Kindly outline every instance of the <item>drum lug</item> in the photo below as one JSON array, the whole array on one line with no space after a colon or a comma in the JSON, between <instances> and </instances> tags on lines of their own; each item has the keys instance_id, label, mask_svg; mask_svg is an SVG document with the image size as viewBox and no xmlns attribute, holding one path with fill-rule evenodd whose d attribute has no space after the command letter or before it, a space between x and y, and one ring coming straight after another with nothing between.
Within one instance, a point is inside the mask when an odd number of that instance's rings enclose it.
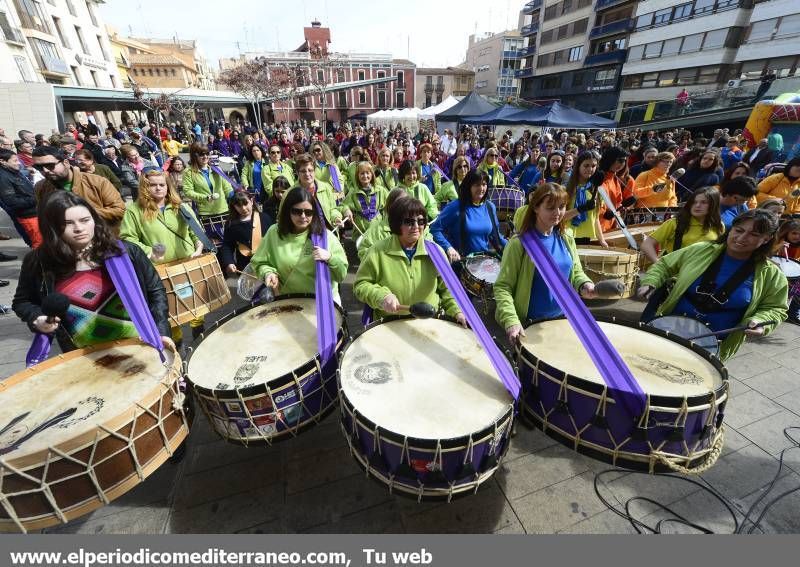
<instances>
[{"instance_id":1,"label":"drum lug","mask_svg":"<svg viewBox=\"0 0 800 567\"><path fill-rule=\"evenodd\" d=\"M649 440L649 429L636 426L633 430L631 434L632 438L636 441L644 442Z\"/></svg>"},{"instance_id":2,"label":"drum lug","mask_svg":"<svg viewBox=\"0 0 800 567\"><path fill-rule=\"evenodd\" d=\"M699 438L700 440L704 440L708 438L711 434L714 429L709 425L704 425L700 433Z\"/></svg>"},{"instance_id":3,"label":"drum lug","mask_svg":"<svg viewBox=\"0 0 800 567\"><path fill-rule=\"evenodd\" d=\"M369 464L370 468L376 469L382 471L388 471L389 468L385 460L382 455L379 451L375 451L369 458Z\"/></svg>"},{"instance_id":4,"label":"drum lug","mask_svg":"<svg viewBox=\"0 0 800 567\"><path fill-rule=\"evenodd\" d=\"M486 471L496 468L498 466L499 460L497 456L493 453L492 453L485 456L481 465L481 471L485 472Z\"/></svg>"},{"instance_id":5,"label":"drum lug","mask_svg":"<svg viewBox=\"0 0 800 567\"><path fill-rule=\"evenodd\" d=\"M675 442L679 442L685 440L685 427L681 426L680 427L676 427L669 433L668 437L669 441Z\"/></svg>"},{"instance_id":6,"label":"drum lug","mask_svg":"<svg viewBox=\"0 0 800 567\"><path fill-rule=\"evenodd\" d=\"M398 466L393 472L393 476L413 480L417 480L418 477L416 472L414 470L408 463L402 462Z\"/></svg>"},{"instance_id":7,"label":"drum lug","mask_svg":"<svg viewBox=\"0 0 800 567\"><path fill-rule=\"evenodd\" d=\"M442 471L438 470L434 470L429 472L425 475L425 479L426 483L435 484L448 484L448 480Z\"/></svg>"},{"instance_id":8,"label":"drum lug","mask_svg":"<svg viewBox=\"0 0 800 567\"><path fill-rule=\"evenodd\" d=\"M477 472L474 467L472 462L468 462L464 463L457 473L456 478L458 479L462 479L476 476Z\"/></svg>"}]
</instances>

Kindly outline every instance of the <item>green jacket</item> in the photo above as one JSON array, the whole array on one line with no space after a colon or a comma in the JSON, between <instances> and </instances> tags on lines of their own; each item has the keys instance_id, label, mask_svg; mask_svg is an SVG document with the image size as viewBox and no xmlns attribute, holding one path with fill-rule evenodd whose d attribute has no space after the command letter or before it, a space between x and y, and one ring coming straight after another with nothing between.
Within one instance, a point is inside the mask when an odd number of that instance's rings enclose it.
<instances>
[{"instance_id":1,"label":"green jacket","mask_svg":"<svg viewBox=\"0 0 800 567\"><path fill-rule=\"evenodd\" d=\"M142 209L137 201L127 207L120 229L120 238L137 245L149 256L152 251L152 246L157 243L165 244L165 255L155 263L163 263L186 258L193 254L198 239L178 211L168 204L163 211L159 211L157 216L151 220L145 220ZM194 216L190 207L184 205L184 209Z\"/></svg>"},{"instance_id":2,"label":"green jacket","mask_svg":"<svg viewBox=\"0 0 800 567\"><path fill-rule=\"evenodd\" d=\"M229 210L227 202L228 195L232 191L232 187L229 182L216 173L211 172L210 177L213 187L213 192L220 196L216 199L208 202L207 198L211 193L205 178L202 173L191 167L185 170L183 176L183 191L185 196L196 203L198 214L202 216L225 214Z\"/></svg>"},{"instance_id":3,"label":"green jacket","mask_svg":"<svg viewBox=\"0 0 800 567\"><path fill-rule=\"evenodd\" d=\"M318 180L328 184L333 188L333 183L328 165L320 166L318 162L314 161L315 171L315 178ZM344 193L346 186L346 179L338 165L334 165L336 172L342 188L342 192Z\"/></svg>"},{"instance_id":4,"label":"green jacket","mask_svg":"<svg viewBox=\"0 0 800 567\"><path fill-rule=\"evenodd\" d=\"M254 162L250 160L246 160L242 169L241 178L243 187L249 189L254 187L253 172L254 174ZM269 174L267 168L268 161L262 159L261 174L262 190L266 191L267 195L271 196L271 182L269 178Z\"/></svg>"},{"instance_id":5,"label":"green jacket","mask_svg":"<svg viewBox=\"0 0 800 567\"><path fill-rule=\"evenodd\" d=\"M269 273L277 273L280 280L279 294L306 293L304 294L315 294L316 264L311 255L313 246L308 231L298 234L288 234L283 239L279 236L277 223L269 228L251 259L251 263L254 272L261 280ZM332 255L328 263L330 271L334 300L341 305L337 284L345 279L348 267L347 258L339 240L331 231L327 232L328 248Z\"/></svg>"},{"instance_id":6,"label":"green jacket","mask_svg":"<svg viewBox=\"0 0 800 567\"><path fill-rule=\"evenodd\" d=\"M675 278L675 282L669 294L657 311L658 316L670 314L691 284L703 274L724 249L724 245L710 242L699 242L663 256L657 263L650 267L640 284L659 288L671 278ZM771 261L765 260L756 266L753 284L752 299L739 325L744 325L751 321L784 321L787 317L787 303L788 283L780 268ZM745 339L745 333L740 331L730 334L720 345L720 359L724 361L733 356ZM764 326L765 335L770 333L776 326Z\"/></svg>"},{"instance_id":7,"label":"green jacket","mask_svg":"<svg viewBox=\"0 0 800 567\"><path fill-rule=\"evenodd\" d=\"M376 210L379 217L385 206L385 204L388 194L386 190L382 188L370 188L371 190L368 194L363 188L359 187L358 189L351 189L340 206L340 211L350 210L353 214L353 221L356 225L361 233L365 233L370 223L363 215L362 206L359 200L358 196L362 194L368 206L373 193L376 195Z\"/></svg>"},{"instance_id":8,"label":"green jacket","mask_svg":"<svg viewBox=\"0 0 800 567\"><path fill-rule=\"evenodd\" d=\"M334 224L336 220L342 219L343 217L342 213L338 207L336 201L335 193L333 187L329 184L319 180L316 180L316 196L329 223Z\"/></svg>"},{"instance_id":9,"label":"green jacket","mask_svg":"<svg viewBox=\"0 0 800 567\"><path fill-rule=\"evenodd\" d=\"M388 214L384 210L381 215L375 218L369 225L363 236L358 243L357 252L360 261L363 262L373 245L383 240L392 236L388 220ZM427 225L422 236L427 240L434 240Z\"/></svg>"},{"instance_id":10,"label":"green jacket","mask_svg":"<svg viewBox=\"0 0 800 567\"><path fill-rule=\"evenodd\" d=\"M428 187L423 184L418 182L413 187L407 187L401 183L396 187L403 189L411 196L421 201L427 213L429 222L438 216L439 210L433 195L428 188Z\"/></svg>"},{"instance_id":11,"label":"green jacket","mask_svg":"<svg viewBox=\"0 0 800 567\"><path fill-rule=\"evenodd\" d=\"M494 170L490 176L491 180L491 186L498 187L506 187L506 178L504 173L502 169L499 164L495 164L491 169L484 161L477 166L477 171L482 171L488 174L490 169Z\"/></svg>"},{"instance_id":12,"label":"green jacket","mask_svg":"<svg viewBox=\"0 0 800 567\"><path fill-rule=\"evenodd\" d=\"M113 172L108 166L101 164L94 164L94 174L105 178L109 180L119 192L122 188L122 184L120 180Z\"/></svg>"},{"instance_id":13,"label":"green jacket","mask_svg":"<svg viewBox=\"0 0 800 567\"><path fill-rule=\"evenodd\" d=\"M358 185L356 177L356 169L358 165L358 162L350 162L344 170L344 177L343 184L345 192L348 193Z\"/></svg>"},{"instance_id":14,"label":"green jacket","mask_svg":"<svg viewBox=\"0 0 800 567\"><path fill-rule=\"evenodd\" d=\"M397 185L396 174L397 176L397 171L390 166L383 171L376 166L374 167L375 175L375 180L374 182L376 187L382 187L386 189L387 193L394 189Z\"/></svg>"},{"instance_id":15,"label":"green jacket","mask_svg":"<svg viewBox=\"0 0 800 567\"><path fill-rule=\"evenodd\" d=\"M268 181L264 186L270 196L272 195L272 184L277 177L282 176L288 180L290 187L294 187L297 183L297 180L291 165L288 162L282 161L279 166L268 161L266 167L268 177ZM264 169L262 169L262 181L264 177Z\"/></svg>"},{"instance_id":16,"label":"green jacket","mask_svg":"<svg viewBox=\"0 0 800 567\"><path fill-rule=\"evenodd\" d=\"M431 160L429 163L431 166L431 173L433 180L433 193L431 194L435 194L441 189L442 183L442 177L438 169L434 163ZM421 184L426 185L421 182L422 178L421 165L421 160L417 160L415 163L418 176Z\"/></svg>"},{"instance_id":17,"label":"green jacket","mask_svg":"<svg viewBox=\"0 0 800 567\"><path fill-rule=\"evenodd\" d=\"M365 303L374 309L374 320L389 315L380 309L383 299L392 292L401 304L410 305L419 302L429 303L436 308L442 307L447 315L454 316L460 313L460 309L441 278L425 250L424 239L418 240L416 252L410 262L400 244L399 237L394 235L375 244L359 267L354 284L354 293L357 299Z\"/></svg>"},{"instance_id":18,"label":"green jacket","mask_svg":"<svg viewBox=\"0 0 800 567\"><path fill-rule=\"evenodd\" d=\"M458 199L458 193L452 180L443 184L439 190L434 194L434 198L440 208L444 207L448 202Z\"/></svg>"},{"instance_id":19,"label":"green jacket","mask_svg":"<svg viewBox=\"0 0 800 567\"><path fill-rule=\"evenodd\" d=\"M515 236L509 241L504 250L499 274L494 287L496 306L495 318L502 328L506 329L513 325L521 324L526 319L529 308L535 268L519 237ZM570 283L577 290L591 279L583 272L575 242L571 236L564 234L562 236L573 258L573 268L570 275Z\"/></svg>"}]
</instances>

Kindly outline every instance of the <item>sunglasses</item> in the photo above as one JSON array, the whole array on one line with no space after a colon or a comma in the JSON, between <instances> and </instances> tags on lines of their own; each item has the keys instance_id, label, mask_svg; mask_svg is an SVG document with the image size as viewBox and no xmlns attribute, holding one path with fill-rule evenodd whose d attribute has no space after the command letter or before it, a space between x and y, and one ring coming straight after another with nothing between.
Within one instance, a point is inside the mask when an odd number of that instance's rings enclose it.
<instances>
[{"instance_id":1,"label":"sunglasses","mask_svg":"<svg viewBox=\"0 0 800 567\"><path fill-rule=\"evenodd\" d=\"M323 150L320 148L315 148L311 151L313 151L313 153L322 153Z\"/></svg>"},{"instance_id":2,"label":"sunglasses","mask_svg":"<svg viewBox=\"0 0 800 567\"><path fill-rule=\"evenodd\" d=\"M282 152L280 151L270 151L269 153L272 155L278 155Z\"/></svg>"},{"instance_id":3,"label":"sunglasses","mask_svg":"<svg viewBox=\"0 0 800 567\"><path fill-rule=\"evenodd\" d=\"M41 172L45 170L50 171L54 171L54 169L62 162L58 161L60 162L47 163L43 164L36 164L33 166L36 170Z\"/></svg>"},{"instance_id":4,"label":"sunglasses","mask_svg":"<svg viewBox=\"0 0 800 567\"><path fill-rule=\"evenodd\" d=\"M405 218L402 222L403 225L407 227L416 227L414 226L425 227L427 224L427 220L424 218Z\"/></svg>"},{"instance_id":5,"label":"sunglasses","mask_svg":"<svg viewBox=\"0 0 800 567\"><path fill-rule=\"evenodd\" d=\"M311 218L315 215L313 209L309 209L293 207L291 210L291 214L295 216Z\"/></svg>"},{"instance_id":6,"label":"sunglasses","mask_svg":"<svg viewBox=\"0 0 800 567\"><path fill-rule=\"evenodd\" d=\"M199 157L208 157L209 155L209 153L207 152L197 153L198 158Z\"/></svg>"},{"instance_id":7,"label":"sunglasses","mask_svg":"<svg viewBox=\"0 0 800 567\"><path fill-rule=\"evenodd\" d=\"M458 166L458 169L470 169L470 166L467 164L462 164Z\"/></svg>"}]
</instances>

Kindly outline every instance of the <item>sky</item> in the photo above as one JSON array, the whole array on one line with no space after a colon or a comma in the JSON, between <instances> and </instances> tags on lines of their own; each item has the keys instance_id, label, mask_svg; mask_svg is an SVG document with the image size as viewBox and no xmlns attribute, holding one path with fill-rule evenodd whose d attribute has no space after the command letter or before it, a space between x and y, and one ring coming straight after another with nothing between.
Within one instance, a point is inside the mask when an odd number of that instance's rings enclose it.
<instances>
[{"instance_id":1,"label":"sky","mask_svg":"<svg viewBox=\"0 0 800 567\"><path fill-rule=\"evenodd\" d=\"M391 53L394 58L408 58L419 67L439 67L454 66L465 60L469 34L516 29L519 11L526 0L372 0L283 0L108 0L99 6L105 23L115 28L123 36L192 39L196 39L210 64L217 69L220 57L236 57L242 51L290 51L303 43L303 28L316 18L331 30L333 52Z\"/></svg>"}]
</instances>

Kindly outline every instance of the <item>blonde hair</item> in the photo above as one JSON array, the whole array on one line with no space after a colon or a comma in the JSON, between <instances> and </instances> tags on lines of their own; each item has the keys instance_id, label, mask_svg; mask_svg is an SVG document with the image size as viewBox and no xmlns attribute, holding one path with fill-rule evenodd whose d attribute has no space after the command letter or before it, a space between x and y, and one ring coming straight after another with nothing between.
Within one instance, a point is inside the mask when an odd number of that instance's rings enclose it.
<instances>
[{"instance_id":1,"label":"blonde hair","mask_svg":"<svg viewBox=\"0 0 800 567\"><path fill-rule=\"evenodd\" d=\"M175 187L172 177L165 172L153 169L139 175L139 189L137 202L143 211L143 218L149 221L155 219L158 213L159 209L150 192L150 179L159 176L164 177L167 187L167 193L165 199L166 203L177 209L181 204L181 199Z\"/></svg>"},{"instance_id":2,"label":"blonde hair","mask_svg":"<svg viewBox=\"0 0 800 567\"><path fill-rule=\"evenodd\" d=\"M356 170L356 178L355 182L358 187L361 187L360 177L360 173L365 170L370 172L371 176L371 182L374 183L375 179L374 169L372 163L368 161L362 161L357 164Z\"/></svg>"},{"instance_id":3,"label":"blonde hair","mask_svg":"<svg viewBox=\"0 0 800 567\"><path fill-rule=\"evenodd\" d=\"M564 207L568 206L568 194L566 190L562 185L555 183L543 183L530 195L528 207L525 213L520 229L520 235L535 228L536 224L536 216L535 209L541 204L545 202L548 204L556 204ZM559 231L563 234L566 227L566 220L562 220L562 222L558 225Z\"/></svg>"}]
</instances>

